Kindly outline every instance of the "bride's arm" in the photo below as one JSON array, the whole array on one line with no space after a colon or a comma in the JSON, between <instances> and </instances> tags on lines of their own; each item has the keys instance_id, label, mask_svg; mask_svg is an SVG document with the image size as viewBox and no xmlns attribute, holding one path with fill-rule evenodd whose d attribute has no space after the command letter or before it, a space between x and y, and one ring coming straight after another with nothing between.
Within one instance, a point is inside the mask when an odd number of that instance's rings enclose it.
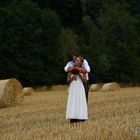
<instances>
[{"instance_id":1,"label":"bride's arm","mask_svg":"<svg viewBox=\"0 0 140 140\"><path fill-rule=\"evenodd\" d=\"M69 73L68 72L67 78L67 82L68 84L72 82L74 79L75 81L75 75L71 76L73 74Z\"/></svg>"},{"instance_id":2,"label":"bride's arm","mask_svg":"<svg viewBox=\"0 0 140 140\"><path fill-rule=\"evenodd\" d=\"M79 75L82 81L85 83L87 82L87 75L82 73L79 73Z\"/></svg>"}]
</instances>

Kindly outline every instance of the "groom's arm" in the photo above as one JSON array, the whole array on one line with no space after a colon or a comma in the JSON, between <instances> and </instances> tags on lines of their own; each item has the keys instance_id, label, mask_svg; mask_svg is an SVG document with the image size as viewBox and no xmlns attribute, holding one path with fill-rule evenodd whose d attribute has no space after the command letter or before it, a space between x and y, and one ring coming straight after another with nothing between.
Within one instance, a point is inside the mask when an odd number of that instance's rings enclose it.
<instances>
[{"instance_id":1,"label":"groom's arm","mask_svg":"<svg viewBox=\"0 0 140 140\"><path fill-rule=\"evenodd\" d=\"M65 73L66 72L70 72L74 66L73 62L71 61L69 62L68 62L64 68Z\"/></svg>"},{"instance_id":2,"label":"groom's arm","mask_svg":"<svg viewBox=\"0 0 140 140\"><path fill-rule=\"evenodd\" d=\"M80 72L84 74L87 73L91 72L90 71L90 67L87 61L87 60L84 59L84 61L81 68L79 68Z\"/></svg>"},{"instance_id":3,"label":"groom's arm","mask_svg":"<svg viewBox=\"0 0 140 140\"><path fill-rule=\"evenodd\" d=\"M84 74L87 73L87 70L84 68L82 67L78 69L81 71L79 72Z\"/></svg>"},{"instance_id":4,"label":"groom's arm","mask_svg":"<svg viewBox=\"0 0 140 140\"><path fill-rule=\"evenodd\" d=\"M90 71L90 67L87 61L87 60L84 59L84 61L82 67L83 68L85 69L88 74Z\"/></svg>"}]
</instances>

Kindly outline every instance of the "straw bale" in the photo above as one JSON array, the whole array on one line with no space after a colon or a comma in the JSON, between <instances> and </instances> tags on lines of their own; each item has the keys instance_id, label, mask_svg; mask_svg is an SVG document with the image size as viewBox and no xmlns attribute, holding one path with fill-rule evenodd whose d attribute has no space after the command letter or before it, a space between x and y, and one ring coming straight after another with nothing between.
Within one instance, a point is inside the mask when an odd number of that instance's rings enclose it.
<instances>
[{"instance_id":1,"label":"straw bale","mask_svg":"<svg viewBox=\"0 0 140 140\"><path fill-rule=\"evenodd\" d=\"M13 105L18 103L22 103L23 99L22 85L20 83L17 79L13 78L10 79L0 80L0 107L4 107L13 106Z\"/></svg>"},{"instance_id":2,"label":"straw bale","mask_svg":"<svg viewBox=\"0 0 140 140\"><path fill-rule=\"evenodd\" d=\"M26 97L26 95L31 95L33 91L33 88L31 87L24 87L23 89L23 93Z\"/></svg>"},{"instance_id":3,"label":"straw bale","mask_svg":"<svg viewBox=\"0 0 140 140\"><path fill-rule=\"evenodd\" d=\"M92 84L90 87L90 92L95 91L99 91L101 89L102 85L103 84Z\"/></svg>"},{"instance_id":4,"label":"straw bale","mask_svg":"<svg viewBox=\"0 0 140 140\"><path fill-rule=\"evenodd\" d=\"M113 91L120 90L120 86L117 82L113 82L111 83L107 83L103 85L101 90L104 91Z\"/></svg>"}]
</instances>

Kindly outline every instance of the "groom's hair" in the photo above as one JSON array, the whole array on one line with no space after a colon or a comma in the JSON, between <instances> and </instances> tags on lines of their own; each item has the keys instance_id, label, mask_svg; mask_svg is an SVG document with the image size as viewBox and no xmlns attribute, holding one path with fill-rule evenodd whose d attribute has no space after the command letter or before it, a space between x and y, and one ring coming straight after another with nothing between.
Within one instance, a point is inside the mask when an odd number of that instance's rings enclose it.
<instances>
[{"instance_id":1,"label":"groom's hair","mask_svg":"<svg viewBox=\"0 0 140 140\"><path fill-rule=\"evenodd\" d=\"M72 61L74 55L75 56L77 57L78 55L78 53L74 52L70 52L68 55L68 60L71 61Z\"/></svg>"}]
</instances>

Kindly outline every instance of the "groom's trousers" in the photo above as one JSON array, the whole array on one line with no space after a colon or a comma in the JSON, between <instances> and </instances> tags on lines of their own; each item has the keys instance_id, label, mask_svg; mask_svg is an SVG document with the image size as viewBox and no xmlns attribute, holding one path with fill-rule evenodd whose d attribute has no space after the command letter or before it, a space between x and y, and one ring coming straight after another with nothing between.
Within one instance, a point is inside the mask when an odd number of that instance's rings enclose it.
<instances>
[{"instance_id":1,"label":"groom's trousers","mask_svg":"<svg viewBox=\"0 0 140 140\"><path fill-rule=\"evenodd\" d=\"M85 82L87 83L84 83L85 92L86 96L87 103L88 105L88 97L89 87L90 89L89 81Z\"/></svg>"}]
</instances>

